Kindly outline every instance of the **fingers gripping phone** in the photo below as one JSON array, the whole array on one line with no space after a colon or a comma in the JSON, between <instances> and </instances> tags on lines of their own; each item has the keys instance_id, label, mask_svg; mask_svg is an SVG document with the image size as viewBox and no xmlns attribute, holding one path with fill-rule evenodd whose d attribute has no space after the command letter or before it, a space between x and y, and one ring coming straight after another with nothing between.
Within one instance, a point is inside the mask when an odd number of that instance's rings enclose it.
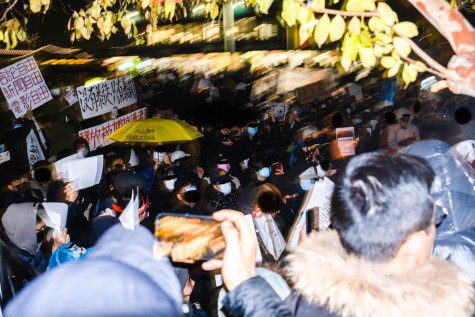
<instances>
[{"instance_id":1,"label":"fingers gripping phone","mask_svg":"<svg viewBox=\"0 0 475 317\"><path fill-rule=\"evenodd\" d=\"M225 247L225 241L221 231L221 224L210 217L202 216L173 214L169 213L159 214L155 222L155 237L160 241L161 251L162 254L170 257L172 261L176 263L191 264L199 263L221 256Z\"/></svg>"}]
</instances>

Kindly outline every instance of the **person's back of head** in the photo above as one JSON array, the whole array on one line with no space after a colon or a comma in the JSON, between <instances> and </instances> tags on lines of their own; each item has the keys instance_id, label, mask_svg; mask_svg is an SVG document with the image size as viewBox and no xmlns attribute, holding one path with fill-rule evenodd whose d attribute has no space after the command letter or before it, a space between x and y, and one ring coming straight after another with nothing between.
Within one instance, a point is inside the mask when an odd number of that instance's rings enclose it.
<instances>
[{"instance_id":1,"label":"person's back of head","mask_svg":"<svg viewBox=\"0 0 475 317\"><path fill-rule=\"evenodd\" d=\"M265 213L272 214L278 212L281 208L283 203L283 199L282 194L278 188L272 184L265 184L258 187L257 191L256 200L257 206L259 210Z\"/></svg>"},{"instance_id":2,"label":"person's back of head","mask_svg":"<svg viewBox=\"0 0 475 317\"><path fill-rule=\"evenodd\" d=\"M434 210L429 191L434 178L434 173L426 161L409 155L390 157L382 153L375 152L357 156L350 161L340 182L336 185L332 202L332 210L334 214L334 225L347 252L358 255L373 261L385 261L394 258L409 235L422 230L430 230L433 223Z\"/></svg>"}]
</instances>

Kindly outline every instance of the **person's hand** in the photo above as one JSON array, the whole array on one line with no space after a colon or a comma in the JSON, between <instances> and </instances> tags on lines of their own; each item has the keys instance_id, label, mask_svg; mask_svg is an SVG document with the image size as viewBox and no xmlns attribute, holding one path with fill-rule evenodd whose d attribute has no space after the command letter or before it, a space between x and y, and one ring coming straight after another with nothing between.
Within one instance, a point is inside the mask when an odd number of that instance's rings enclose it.
<instances>
[{"instance_id":1,"label":"person's hand","mask_svg":"<svg viewBox=\"0 0 475 317\"><path fill-rule=\"evenodd\" d=\"M63 198L64 199L61 199L67 203L71 203L75 202L78 196L79 192L80 191L74 190L74 182L68 182L64 187L62 192Z\"/></svg>"},{"instance_id":2,"label":"person's hand","mask_svg":"<svg viewBox=\"0 0 475 317\"><path fill-rule=\"evenodd\" d=\"M25 114L25 118L29 120L32 120L33 118L33 114L31 110L29 112L28 110Z\"/></svg>"},{"instance_id":3,"label":"person's hand","mask_svg":"<svg viewBox=\"0 0 475 317\"><path fill-rule=\"evenodd\" d=\"M197 174L200 179L203 179L204 174L204 170L203 168L198 166L197 169Z\"/></svg>"},{"instance_id":4,"label":"person's hand","mask_svg":"<svg viewBox=\"0 0 475 317\"><path fill-rule=\"evenodd\" d=\"M21 177L23 178L16 179L11 182L11 185L15 187L16 187L24 183L29 181L30 180L26 177Z\"/></svg>"},{"instance_id":5,"label":"person's hand","mask_svg":"<svg viewBox=\"0 0 475 317\"><path fill-rule=\"evenodd\" d=\"M226 243L223 260L211 260L202 264L203 269L209 271L220 269L223 277L223 281L227 289L231 291L243 282L255 276L255 268L257 245L257 238L241 212L229 210L222 210L213 214L213 218L218 221L222 222L221 227Z\"/></svg>"},{"instance_id":6,"label":"person's hand","mask_svg":"<svg viewBox=\"0 0 475 317\"><path fill-rule=\"evenodd\" d=\"M52 249L52 253L53 253L61 246L70 242L70 237L67 232L67 229L62 230L59 234L58 233L54 239L54 241Z\"/></svg>"},{"instance_id":7,"label":"person's hand","mask_svg":"<svg viewBox=\"0 0 475 317\"><path fill-rule=\"evenodd\" d=\"M229 146L233 145L233 142L231 141L224 141L221 143L227 146Z\"/></svg>"}]
</instances>

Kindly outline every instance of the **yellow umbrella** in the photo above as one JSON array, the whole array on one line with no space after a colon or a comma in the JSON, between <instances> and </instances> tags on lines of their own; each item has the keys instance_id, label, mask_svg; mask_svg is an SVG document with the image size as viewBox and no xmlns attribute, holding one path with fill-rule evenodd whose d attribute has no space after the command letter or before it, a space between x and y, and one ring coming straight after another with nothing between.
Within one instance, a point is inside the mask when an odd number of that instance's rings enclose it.
<instances>
[{"instance_id":1,"label":"yellow umbrella","mask_svg":"<svg viewBox=\"0 0 475 317\"><path fill-rule=\"evenodd\" d=\"M190 141L204 136L192 126L180 120L172 119L151 118L143 120L132 121L115 131L109 138L118 142L137 143L166 143Z\"/></svg>"}]
</instances>

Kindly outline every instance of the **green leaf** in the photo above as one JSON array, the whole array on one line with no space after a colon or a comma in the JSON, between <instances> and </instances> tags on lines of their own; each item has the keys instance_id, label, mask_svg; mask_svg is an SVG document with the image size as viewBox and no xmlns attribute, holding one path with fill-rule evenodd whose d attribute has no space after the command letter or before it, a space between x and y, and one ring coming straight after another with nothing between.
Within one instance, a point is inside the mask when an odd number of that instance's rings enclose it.
<instances>
[{"instance_id":1,"label":"green leaf","mask_svg":"<svg viewBox=\"0 0 475 317\"><path fill-rule=\"evenodd\" d=\"M346 25L344 20L340 15L336 15L331 22L330 27L330 31L329 35L330 37L330 41L333 42L340 40L343 36L345 32Z\"/></svg>"},{"instance_id":2,"label":"green leaf","mask_svg":"<svg viewBox=\"0 0 475 317\"><path fill-rule=\"evenodd\" d=\"M361 25L360 21L358 17L353 17L350 21L348 25L348 29L350 33L357 35L359 35L361 31Z\"/></svg>"},{"instance_id":3,"label":"green leaf","mask_svg":"<svg viewBox=\"0 0 475 317\"><path fill-rule=\"evenodd\" d=\"M359 37L361 44L365 47L371 47L372 45L371 39L371 35L369 31L365 30L362 30L360 34L359 33Z\"/></svg>"},{"instance_id":4,"label":"green leaf","mask_svg":"<svg viewBox=\"0 0 475 317\"><path fill-rule=\"evenodd\" d=\"M418 31L417 27L414 23L406 21L397 24L393 26L393 28L397 35L404 36L410 38L414 37L418 35Z\"/></svg>"},{"instance_id":5,"label":"green leaf","mask_svg":"<svg viewBox=\"0 0 475 317\"><path fill-rule=\"evenodd\" d=\"M0 41L3 41L4 39L4 34L2 30L0 30Z\"/></svg>"},{"instance_id":6,"label":"green leaf","mask_svg":"<svg viewBox=\"0 0 475 317\"><path fill-rule=\"evenodd\" d=\"M17 35L14 31L11 35L11 49L17 48L16 47L18 43L17 36Z\"/></svg>"},{"instance_id":7,"label":"green leaf","mask_svg":"<svg viewBox=\"0 0 475 317\"><path fill-rule=\"evenodd\" d=\"M398 16L397 15L391 8L388 4L383 2L378 2L377 12L379 16L385 25L389 26L393 26L398 20Z\"/></svg>"},{"instance_id":8,"label":"green leaf","mask_svg":"<svg viewBox=\"0 0 475 317\"><path fill-rule=\"evenodd\" d=\"M329 35L330 28L330 24L331 22L329 16L325 13L320 19L317 24L315 28L314 35L314 39L319 48L325 43Z\"/></svg>"},{"instance_id":9,"label":"green leaf","mask_svg":"<svg viewBox=\"0 0 475 317\"><path fill-rule=\"evenodd\" d=\"M22 42L25 41L27 36L25 31L23 30L25 29L20 29L17 34L17 36L18 40Z\"/></svg>"},{"instance_id":10,"label":"green leaf","mask_svg":"<svg viewBox=\"0 0 475 317\"><path fill-rule=\"evenodd\" d=\"M409 43L404 39L400 37L395 37L393 41L394 48L398 55L404 58L409 56L408 55L411 53L411 48Z\"/></svg>"}]
</instances>

